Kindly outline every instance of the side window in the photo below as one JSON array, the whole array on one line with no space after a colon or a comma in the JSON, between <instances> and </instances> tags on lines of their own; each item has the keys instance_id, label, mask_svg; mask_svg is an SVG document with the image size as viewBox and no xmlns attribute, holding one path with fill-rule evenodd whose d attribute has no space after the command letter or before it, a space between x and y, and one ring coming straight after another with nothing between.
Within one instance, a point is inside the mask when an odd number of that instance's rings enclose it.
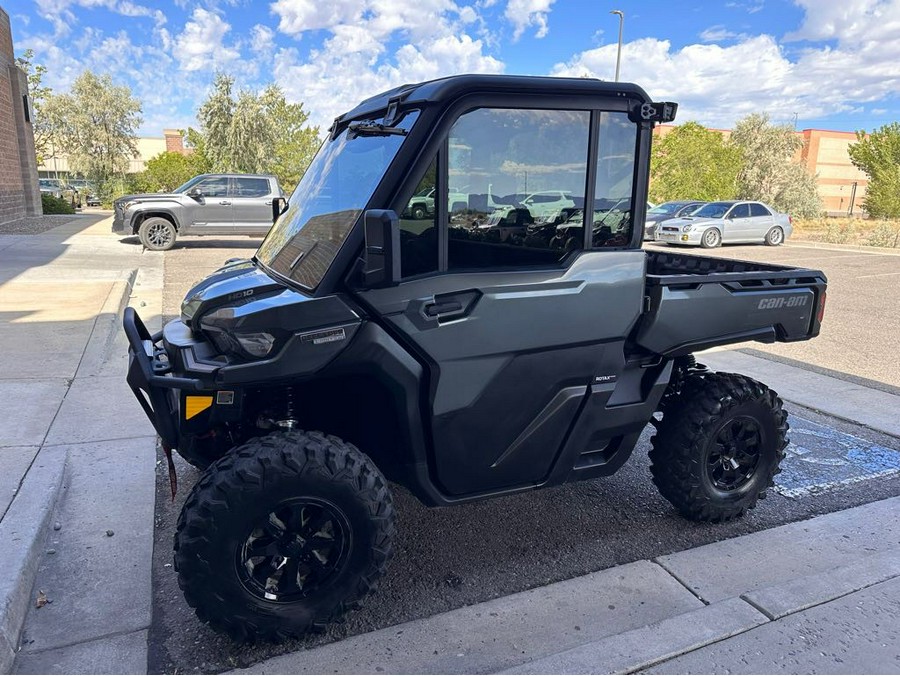
<instances>
[{"instance_id":1,"label":"side window","mask_svg":"<svg viewBox=\"0 0 900 676\"><path fill-rule=\"evenodd\" d=\"M216 177L205 179L196 186L204 197L226 197L228 194L228 179L224 177Z\"/></svg>"},{"instance_id":2,"label":"side window","mask_svg":"<svg viewBox=\"0 0 900 676\"><path fill-rule=\"evenodd\" d=\"M739 219L748 218L750 215L750 208L748 204L737 204L732 210L730 214L730 218L735 219Z\"/></svg>"},{"instance_id":3,"label":"side window","mask_svg":"<svg viewBox=\"0 0 900 676\"><path fill-rule=\"evenodd\" d=\"M637 126L629 121L627 114L622 112L601 112L599 122L597 175L595 185L595 200L592 219L592 243L594 247L625 247L630 242L633 226L633 215L632 200Z\"/></svg>"},{"instance_id":4,"label":"side window","mask_svg":"<svg viewBox=\"0 0 900 676\"><path fill-rule=\"evenodd\" d=\"M479 109L461 116L450 131L448 165L449 183L448 205L450 212L448 247L448 269L543 266L557 264L572 251L583 247L585 194L590 114L586 111Z\"/></svg>"},{"instance_id":5,"label":"side window","mask_svg":"<svg viewBox=\"0 0 900 676\"><path fill-rule=\"evenodd\" d=\"M761 204L757 203L750 203L750 215L753 217L763 216L763 217L771 215L767 208Z\"/></svg>"},{"instance_id":6,"label":"side window","mask_svg":"<svg viewBox=\"0 0 900 676\"><path fill-rule=\"evenodd\" d=\"M234 196L248 198L265 196L269 194L269 184L267 179L263 178L235 178L233 183L234 187Z\"/></svg>"},{"instance_id":7,"label":"side window","mask_svg":"<svg viewBox=\"0 0 900 676\"><path fill-rule=\"evenodd\" d=\"M436 173L437 161L433 160L400 216L401 274L406 277L438 271L438 249L435 194L436 190Z\"/></svg>"}]
</instances>

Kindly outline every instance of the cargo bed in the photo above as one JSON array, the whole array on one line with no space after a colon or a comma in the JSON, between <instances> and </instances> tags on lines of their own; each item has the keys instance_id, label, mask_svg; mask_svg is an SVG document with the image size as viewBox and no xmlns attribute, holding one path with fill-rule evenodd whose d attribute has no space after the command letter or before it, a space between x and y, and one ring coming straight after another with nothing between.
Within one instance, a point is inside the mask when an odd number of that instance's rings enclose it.
<instances>
[{"instance_id":1,"label":"cargo bed","mask_svg":"<svg viewBox=\"0 0 900 676\"><path fill-rule=\"evenodd\" d=\"M716 346L746 341L785 342L808 339L818 334L825 300L826 277L821 271L802 268L659 251L647 251L646 294L646 310L632 335L634 343L654 353L672 357Z\"/></svg>"}]
</instances>

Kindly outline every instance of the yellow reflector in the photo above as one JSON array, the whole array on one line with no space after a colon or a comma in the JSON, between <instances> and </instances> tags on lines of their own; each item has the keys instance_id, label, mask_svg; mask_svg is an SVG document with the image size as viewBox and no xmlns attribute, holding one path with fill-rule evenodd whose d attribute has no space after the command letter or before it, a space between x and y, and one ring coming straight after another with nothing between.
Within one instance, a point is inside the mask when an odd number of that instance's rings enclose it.
<instances>
[{"instance_id":1,"label":"yellow reflector","mask_svg":"<svg viewBox=\"0 0 900 676\"><path fill-rule=\"evenodd\" d=\"M211 407L213 400L213 396L186 396L185 405L185 419L188 420L210 407Z\"/></svg>"}]
</instances>

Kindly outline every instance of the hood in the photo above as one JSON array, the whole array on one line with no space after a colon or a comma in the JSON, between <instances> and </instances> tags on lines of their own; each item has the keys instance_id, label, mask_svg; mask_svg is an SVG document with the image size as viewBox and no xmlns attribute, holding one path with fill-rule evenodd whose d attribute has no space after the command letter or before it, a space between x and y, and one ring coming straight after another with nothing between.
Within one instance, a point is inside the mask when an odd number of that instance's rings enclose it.
<instances>
[{"instance_id":1,"label":"hood","mask_svg":"<svg viewBox=\"0 0 900 676\"><path fill-rule=\"evenodd\" d=\"M131 201L169 201L181 198L185 195L178 193L154 193L150 194L134 194L122 196L115 200L114 204L116 205L125 203Z\"/></svg>"},{"instance_id":2,"label":"hood","mask_svg":"<svg viewBox=\"0 0 900 676\"><path fill-rule=\"evenodd\" d=\"M266 295L283 291L288 287L267 275L250 260L230 261L224 266L193 287L186 295L181 307L181 319L195 329L199 328L198 319L216 307L228 304L233 305L249 301Z\"/></svg>"},{"instance_id":3,"label":"hood","mask_svg":"<svg viewBox=\"0 0 900 676\"><path fill-rule=\"evenodd\" d=\"M690 224L693 225L706 225L715 222L721 222L722 218L681 217L683 218L674 218L666 220L659 224L663 227L676 227L680 229L682 226Z\"/></svg>"}]
</instances>

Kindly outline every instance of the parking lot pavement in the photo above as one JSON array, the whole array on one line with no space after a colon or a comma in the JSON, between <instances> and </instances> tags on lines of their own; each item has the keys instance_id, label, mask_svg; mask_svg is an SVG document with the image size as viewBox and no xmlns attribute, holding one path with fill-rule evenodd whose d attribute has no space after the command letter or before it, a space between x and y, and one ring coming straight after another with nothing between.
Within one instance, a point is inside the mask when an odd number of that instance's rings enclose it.
<instances>
[{"instance_id":1,"label":"parking lot pavement","mask_svg":"<svg viewBox=\"0 0 900 676\"><path fill-rule=\"evenodd\" d=\"M279 645L236 646L199 623L179 591L171 565L171 547L175 521L188 487L197 480L197 471L178 461L181 494L171 502L165 466L157 464L157 517L154 553L154 609L148 663L152 672L207 672L247 666L272 656L306 648L635 561L647 559L900 494L900 475L894 472L900 444L896 437L827 416L793 403L788 405L798 431L779 486L746 519L720 526L686 522L658 495L650 480L647 457L649 432L645 432L631 461L614 477L447 509L427 510L402 488L394 487L398 518L396 554L378 592L343 624L323 635ZM859 368L850 371L860 378L876 378L891 392L900 382L896 369L870 369L864 360L891 358L890 335L896 335L896 318L892 314L897 302L886 294L865 294L856 306L851 301L859 283L855 276L882 267L881 259L859 265L875 254L782 247L725 247L714 254L823 268L830 280L829 304L822 336L809 343L755 347L771 359L817 359L823 369ZM177 317L181 299L191 285L232 257L251 257L259 241L242 238L211 240L186 238L165 255L164 314ZM855 335L860 350L858 360L845 360L847 346L827 338L832 331ZM879 449L878 458L889 471L884 472L856 460L854 445ZM822 351L775 353L774 348L801 349L825 341ZM860 329L857 311L871 316L877 331ZM887 272L900 261L891 257Z\"/></svg>"}]
</instances>

